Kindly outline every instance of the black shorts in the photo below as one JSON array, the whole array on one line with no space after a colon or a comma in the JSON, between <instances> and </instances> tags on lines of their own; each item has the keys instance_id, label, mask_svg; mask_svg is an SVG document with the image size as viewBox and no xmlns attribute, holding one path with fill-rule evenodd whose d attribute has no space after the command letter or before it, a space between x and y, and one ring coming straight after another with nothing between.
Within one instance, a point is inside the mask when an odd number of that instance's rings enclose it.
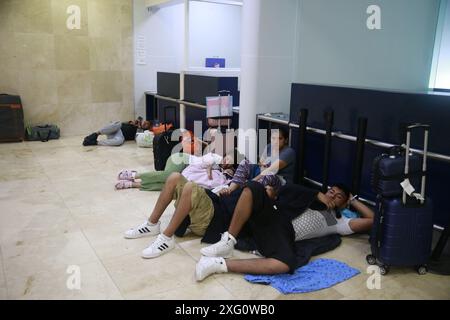
<instances>
[{"instance_id":1,"label":"black shorts","mask_svg":"<svg viewBox=\"0 0 450 320\"><path fill-rule=\"evenodd\" d=\"M247 186L251 191L253 196L253 211L248 223L251 233L256 243L258 251L266 258L272 258L280 261L289 266L290 272L294 272L296 268L295 239L295 235L291 221L281 216L274 206L274 202L267 196L264 186L256 182L249 182Z\"/></svg>"}]
</instances>

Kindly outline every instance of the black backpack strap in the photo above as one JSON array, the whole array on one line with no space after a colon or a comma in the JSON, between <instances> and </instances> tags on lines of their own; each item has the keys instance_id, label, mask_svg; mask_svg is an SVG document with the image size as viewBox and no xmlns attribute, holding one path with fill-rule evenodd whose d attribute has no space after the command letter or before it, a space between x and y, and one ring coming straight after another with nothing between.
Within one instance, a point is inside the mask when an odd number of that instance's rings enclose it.
<instances>
[{"instance_id":1,"label":"black backpack strap","mask_svg":"<svg viewBox=\"0 0 450 320\"><path fill-rule=\"evenodd\" d=\"M41 140L41 142L48 142L50 140L51 130L50 128L48 131L47 137L45 138L43 138L40 131L38 131L38 135Z\"/></svg>"}]
</instances>

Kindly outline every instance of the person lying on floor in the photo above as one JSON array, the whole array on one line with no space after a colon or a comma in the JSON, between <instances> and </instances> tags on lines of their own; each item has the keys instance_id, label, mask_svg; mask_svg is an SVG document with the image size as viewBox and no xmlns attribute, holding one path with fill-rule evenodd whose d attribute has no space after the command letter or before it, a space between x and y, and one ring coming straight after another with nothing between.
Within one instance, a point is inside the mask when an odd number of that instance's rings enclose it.
<instances>
[{"instance_id":1,"label":"person lying on floor","mask_svg":"<svg viewBox=\"0 0 450 320\"><path fill-rule=\"evenodd\" d=\"M125 137L122 128L123 122L117 121L109 124L103 128L96 132L95 132L84 138L83 146L92 146L96 145L105 146L121 146L125 141ZM134 125L136 129L148 130L150 127L150 121L145 121L140 117L135 121L129 121L128 124ZM98 140L98 137L102 135L106 135L106 139L102 140Z\"/></svg>"},{"instance_id":2,"label":"person lying on floor","mask_svg":"<svg viewBox=\"0 0 450 320\"><path fill-rule=\"evenodd\" d=\"M135 170L127 169L122 170L117 176L118 180L115 185L115 190L121 190L133 188L137 188L143 191L160 191L162 190L167 179L172 173L181 173L189 164L190 155L186 153L174 153L167 159L164 171L154 171L141 173Z\"/></svg>"},{"instance_id":3,"label":"person lying on floor","mask_svg":"<svg viewBox=\"0 0 450 320\"><path fill-rule=\"evenodd\" d=\"M205 150L205 156L196 156L202 150L202 142L198 139L189 131L184 131L182 134L182 145L183 149L181 153L176 153L172 155L167 159L164 171L155 171L140 173L136 170L124 169L117 176L119 181L115 185L116 190L120 190L134 188L140 189L142 191L161 191L167 179L171 174L176 172L180 173L187 169L185 175L189 181L200 182L195 179L190 179L189 175L194 174L194 170L198 171L197 177L204 179L206 176L202 173L206 172L201 167L186 169L190 165L197 164L206 165L207 173L210 178L213 174L215 178L220 178L223 174L229 179L234 175L235 166L231 164L230 158L226 157L222 163L222 157L215 157L210 154L215 154L215 149L212 149L213 141ZM206 181L212 185L214 184L214 179L207 179L212 181ZM212 169L219 170L223 173L218 175L218 172L212 171ZM220 180L220 182L224 182L228 180Z\"/></svg>"},{"instance_id":4,"label":"person lying on floor","mask_svg":"<svg viewBox=\"0 0 450 320\"><path fill-rule=\"evenodd\" d=\"M223 234L220 241L212 245L201 249L202 257L196 265L196 281L202 281L211 274L230 272L252 274L280 274L290 272L294 272L297 266L294 246L296 241L320 237L332 234L348 235L355 233L366 233L372 228L374 212L360 201L353 199L347 187L341 184L336 184L325 194L297 185L289 185L282 187L277 195L271 186L265 187L252 180L242 192L236 206L228 231ZM235 260L227 260L223 259L232 257L237 237L245 226L250 232L263 259ZM361 214L361 218L350 219L340 216L339 212L351 204L357 212Z\"/></svg>"},{"instance_id":5,"label":"person lying on floor","mask_svg":"<svg viewBox=\"0 0 450 320\"><path fill-rule=\"evenodd\" d=\"M167 159L165 167L163 171L153 171L141 173L135 170L127 169L122 170L118 175L118 181L115 185L116 190L120 190L134 188L138 188L142 191L161 191L167 178L174 172L182 172L189 164L190 155L196 150L195 147L201 148L201 143L197 139L193 142L193 137L189 131L181 132L182 136L182 144L183 148L182 152L173 154ZM194 151L191 147L194 142L195 144Z\"/></svg>"},{"instance_id":6,"label":"person lying on floor","mask_svg":"<svg viewBox=\"0 0 450 320\"><path fill-rule=\"evenodd\" d=\"M84 138L83 146L91 146L95 145L106 146L120 146L124 144L125 139L121 129L122 126L122 122L118 121L113 123L112 123ZM98 137L102 135L106 135L108 137L104 140L98 140Z\"/></svg>"},{"instance_id":7,"label":"person lying on floor","mask_svg":"<svg viewBox=\"0 0 450 320\"><path fill-rule=\"evenodd\" d=\"M236 171L229 187L224 189L220 193L221 196L228 196L234 191L244 186L248 180L253 180L258 182L265 186L272 186L277 192L279 188L287 183L292 183L294 174L296 154L294 150L289 145L289 132L282 127L280 129L272 130L271 137L271 143L265 147L261 158L258 164L251 164L249 160L245 159L240 163Z\"/></svg>"},{"instance_id":8,"label":"person lying on floor","mask_svg":"<svg viewBox=\"0 0 450 320\"><path fill-rule=\"evenodd\" d=\"M222 157L213 153L208 153L201 157L184 153L175 153L168 158L164 171L155 171L144 173L140 173L134 170L122 170L118 175L119 180L114 187L118 190L133 188L140 188L141 191L161 191L168 177L173 173L181 173L188 181L192 181L207 189L211 189L229 183L234 174L234 169L232 163L233 159L229 156Z\"/></svg>"}]
</instances>

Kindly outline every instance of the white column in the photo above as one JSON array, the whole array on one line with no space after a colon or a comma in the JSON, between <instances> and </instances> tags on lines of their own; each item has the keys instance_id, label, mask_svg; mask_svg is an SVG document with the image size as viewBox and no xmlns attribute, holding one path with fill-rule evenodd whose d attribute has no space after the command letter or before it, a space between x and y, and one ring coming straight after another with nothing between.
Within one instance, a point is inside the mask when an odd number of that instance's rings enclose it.
<instances>
[{"instance_id":1,"label":"white column","mask_svg":"<svg viewBox=\"0 0 450 320\"><path fill-rule=\"evenodd\" d=\"M298 0L244 0L242 16L241 90L240 128L244 130L254 129L256 125L256 114L271 112L279 112L290 113L290 97L294 62L297 22ZM245 136L239 137L239 150L245 153ZM252 143L250 157L256 150L256 141L247 136L248 142Z\"/></svg>"},{"instance_id":2,"label":"white column","mask_svg":"<svg viewBox=\"0 0 450 320\"><path fill-rule=\"evenodd\" d=\"M240 103L239 126L241 133L239 136L239 148L240 152L247 155L252 161L256 161L256 136L249 133L256 128L256 122L258 90L258 70L259 58L260 22L261 0L244 0L242 12L242 31L241 54L241 90ZM241 134L247 132L248 134Z\"/></svg>"},{"instance_id":3,"label":"white column","mask_svg":"<svg viewBox=\"0 0 450 320\"><path fill-rule=\"evenodd\" d=\"M185 92L184 88L185 80L185 73L189 68L189 36L190 32L189 25L189 0L184 0L184 50L183 65L183 69L180 73L180 100L185 100ZM184 104L180 104L180 128L186 128L186 109Z\"/></svg>"}]
</instances>

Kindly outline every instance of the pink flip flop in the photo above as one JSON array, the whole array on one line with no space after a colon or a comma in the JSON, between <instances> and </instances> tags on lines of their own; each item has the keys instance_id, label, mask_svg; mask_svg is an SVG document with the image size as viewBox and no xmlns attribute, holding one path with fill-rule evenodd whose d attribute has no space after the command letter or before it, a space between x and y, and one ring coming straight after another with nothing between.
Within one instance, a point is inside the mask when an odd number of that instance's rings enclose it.
<instances>
[{"instance_id":1,"label":"pink flip flop","mask_svg":"<svg viewBox=\"0 0 450 320\"><path fill-rule=\"evenodd\" d=\"M133 185L132 181L126 180L121 180L116 183L115 188L116 190L120 190L129 189L133 187Z\"/></svg>"},{"instance_id":2,"label":"pink flip flop","mask_svg":"<svg viewBox=\"0 0 450 320\"><path fill-rule=\"evenodd\" d=\"M119 172L118 176L118 180L123 180L134 181L134 179L137 173L137 171L124 169L120 172Z\"/></svg>"}]
</instances>

